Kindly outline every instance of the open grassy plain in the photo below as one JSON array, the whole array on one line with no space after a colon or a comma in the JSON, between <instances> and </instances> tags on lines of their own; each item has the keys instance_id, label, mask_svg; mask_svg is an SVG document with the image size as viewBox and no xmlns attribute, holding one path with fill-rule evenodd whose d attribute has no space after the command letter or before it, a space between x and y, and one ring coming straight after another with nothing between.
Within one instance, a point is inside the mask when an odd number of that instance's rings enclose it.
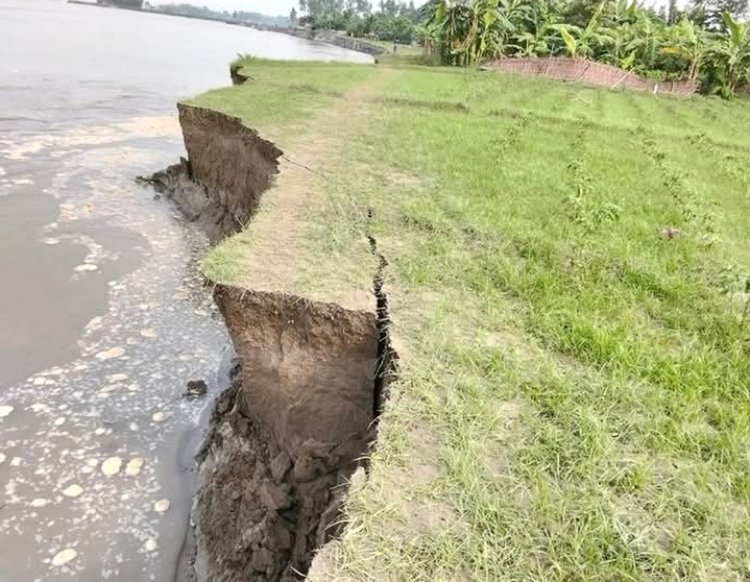
<instances>
[{"instance_id":1,"label":"open grassy plain","mask_svg":"<svg viewBox=\"0 0 750 582\"><path fill-rule=\"evenodd\" d=\"M300 263L285 291L335 301L341 285L366 286L376 265L365 250L370 235L389 264L384 272L399 366L368 480L352 489L344 538L327 547L312 576L322 580L747 580L750 575L750 197L750 107L747 102L659 97L482 72L436 68L306 64L247 60L243 67L251 82L199 96L192 102L237 116L282 147L288 165L307 176L293 209ZM203 260L204 272L214 281L243 285L246 271L275 266L254 264L254 248L269 244L270 230L255 231L252 224L217 247ZM264 198L273 213L276 189ZM286 217L279 213L276 223L283 232Z\"/></svg>"}]
</instances>

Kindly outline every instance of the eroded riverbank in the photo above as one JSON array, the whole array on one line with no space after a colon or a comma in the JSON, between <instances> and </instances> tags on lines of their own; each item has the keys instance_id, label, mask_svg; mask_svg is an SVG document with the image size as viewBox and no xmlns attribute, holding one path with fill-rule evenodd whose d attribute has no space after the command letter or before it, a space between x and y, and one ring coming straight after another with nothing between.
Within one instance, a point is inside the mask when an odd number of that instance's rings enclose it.
<instances>
[{"instance_id":1,"label":"eroded riverbank","mask_svg":"<svg viewBox=\"0 0 750 582\"><path fill-rule=\"evenodd\" d=\"M192 513L196 542L195 570L198 581L297 580L306 576L316 552L343 529L341 510L350 481L357 468L363 468L376 437L377 423L393 369L393 354L388 333L389 312L382 277L386 261L377 252L376 240L370 236L373 272L369 309L354 310L292 294L285 288L269 291L218 285L214 295L228 328L238 357L232 386L220 398L213 413L208 436L199 455L199 486ZM180 104L180 122L189 158L147 180L167 195L216 242L235 233L250 221L277 171L281 150L244 125L241 120L212 110Z\"/></svg>"}]
</instances>

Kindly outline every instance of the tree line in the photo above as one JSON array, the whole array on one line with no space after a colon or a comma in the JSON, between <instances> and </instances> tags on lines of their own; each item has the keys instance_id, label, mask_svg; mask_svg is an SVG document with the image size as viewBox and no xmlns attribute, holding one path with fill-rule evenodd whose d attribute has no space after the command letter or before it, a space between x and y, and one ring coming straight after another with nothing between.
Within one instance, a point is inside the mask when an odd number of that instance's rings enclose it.
<instances>
[{"instance_id":1,"label":"tree line","mask_svg":"<svg viewBox=\"0 0 750 582\"><path fill-rule=\"evenodd\" d=\"M750 82L750 27L747 22L748 0L694 0L688 9L680 10L674 0L666 8L659 10L644 7L635 0L431 0L428 5L430 15L422 30L424 42L430 52L442 65L475 66L485 61L503 57L536 57L565 56L595 60L622 68L656 80L694 79L700 81L702 92L730 97Z\"/></svg>"},{"instance_id":2,"label":"tree line","mask_svg":"<svg viewBox=\"0 0 750 582\"><path fill-rule=\"evenodd\" d=\"M399 2L395 0L381 0L374 5L368 0L299 0L300 11L293 10L290 19L293 24L309 25L316 29L326 29L344 31L353 36L410 44L417 40L420 18L420 14L413 1L408 2Z\"/></svg>"}]
</instances>

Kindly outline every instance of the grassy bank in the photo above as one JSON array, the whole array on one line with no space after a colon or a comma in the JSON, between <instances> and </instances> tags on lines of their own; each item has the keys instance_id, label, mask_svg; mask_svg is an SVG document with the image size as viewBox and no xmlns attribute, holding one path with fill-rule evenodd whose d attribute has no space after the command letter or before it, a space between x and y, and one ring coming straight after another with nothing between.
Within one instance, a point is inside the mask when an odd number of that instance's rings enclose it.
<instances>
[{"instance_id":1,"label":"grassy bank","mask_svg":"<svg viewBox=\"0 0 750 582\"><path fill-rule=\"evenodd\" d=\"M295 281L295 292L325 296L341 278L315 278L316 270L370 273L372 265L359 260L365 233L373 235L388 261L387 282L400 367L368 482L353 489L346 536L327 550L322 579L527 580L746 579L750 562L750 382L748 290L750 247L749 108L746 103L703 99L677 100L481 72L249 61L244 70L253 82L199 96L196 103L236 115L274 140L294 159L319 140L332 142L309 176L314 202L304 207L304 255L313 268ZM258 241L252 225L214 250L204 263L208 277L242 285ZM329 112L360 111L355 123Z\"/></svg>"}]
</instances>

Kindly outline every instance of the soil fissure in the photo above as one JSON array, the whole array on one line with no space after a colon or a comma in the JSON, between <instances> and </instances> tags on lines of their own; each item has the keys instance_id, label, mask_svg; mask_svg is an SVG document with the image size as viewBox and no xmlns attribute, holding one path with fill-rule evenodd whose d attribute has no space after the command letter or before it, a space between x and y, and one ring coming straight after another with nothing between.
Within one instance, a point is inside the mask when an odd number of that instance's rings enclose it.
<instances>
[{"instance_id":1,"label":"soil fissure","mask_svg":"<svg viewBox=\"0 0 750 582\"><path fill-rule=\"evenodd\" d=\"M389 263L386 258L378 249L377 240L372 233L368 232L367 237L372 255L376 258L377 264L373 280L373 291L376 301L376 324L378 336L377 370L375 375L373 405L373 418L377 421L384 411L386 402L388 398L388 386L397 373L397 355L392 345L390 333L390 310L388 296L384 289L385 283L385 273ZM369 223L374 219L374 210L369 208L367 214Z\"/></svg>"}]
</instances>

